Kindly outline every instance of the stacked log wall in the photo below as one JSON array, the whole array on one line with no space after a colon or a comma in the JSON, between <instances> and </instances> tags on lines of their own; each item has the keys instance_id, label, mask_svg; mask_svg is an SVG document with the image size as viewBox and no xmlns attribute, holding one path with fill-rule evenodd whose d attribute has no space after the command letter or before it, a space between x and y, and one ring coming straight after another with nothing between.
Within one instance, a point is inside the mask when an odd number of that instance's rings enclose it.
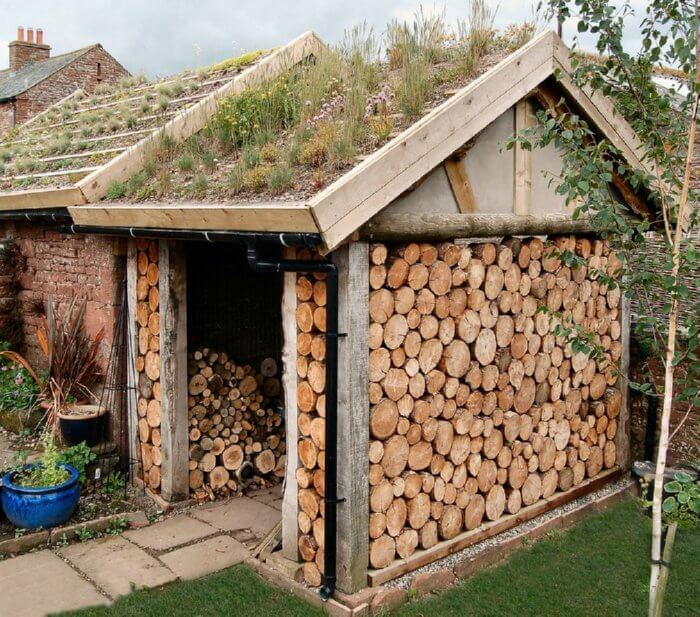
<instances>
[{"instance_id":1,"label":"stacked log wall","mask_svg":"<svg viewBox=\"0 0 700 617\"><path fill-rule=\"evenodd\" d=\"M616 436L622 399L617 368L622 353L620 288L600 282L603 275L615 275L620 263L602 240L564 235L548 239L507 239L502 242L374 245L370 247L369 356L370 437L369 460L370 520L370 568L381 568L470 530L573 487L616 465ZM577 352L558 327L563 323L590 335L604 351L598 358ZM565 264L561 254L577 256L578 267Z\"/></svg>"},{"instance_id":2,"label":"stacked log wall","mask_svg":"<svg viewBox=\"0 0 700 617\"><path fill-rule=\"evenodd\" d=\"M137 352L135 363L137 375L137 396L138 436L140 447L140 465L144 483L155 492L160 492L162 473L161 427L162 409L161 405L160 312L160 298L159 245L157 241L138 240L136 248L137 266L136 295L136 310Z\"/></svg>"},{"instance_id":3,"label":"stacked log wall","mask_svg":"<svg viewBox=\"0 0 700 617\"><path fill-rule=\"evenodd\" d=\"M325 362L326 347L324 334L326 330L326 275L322 273L306 273L297 275L296 292L297 356L297 384L298 466L296 472L298 492L298 547L303 566L303 579L311 586L320 586L323 570L324 548L324 503L325 489L324 480L325 458L325 391L326 387ZM306 251L299 251L297 259L310 259L319 257Z\"/></svg>"}]
</instances>

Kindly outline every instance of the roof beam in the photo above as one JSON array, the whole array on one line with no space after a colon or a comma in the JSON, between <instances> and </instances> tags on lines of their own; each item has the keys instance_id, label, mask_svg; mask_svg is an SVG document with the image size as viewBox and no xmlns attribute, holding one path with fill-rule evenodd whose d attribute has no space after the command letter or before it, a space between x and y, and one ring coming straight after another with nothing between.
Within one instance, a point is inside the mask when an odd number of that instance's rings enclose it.
<instances>
[{"instance_id":1,"label":"roof beam","mask_svg":"<svg viewBox=\"0 0 700 617\"><path fill-rule=\"evenodd\" d=\"M37 189L22 191L0 193L0 211L29 210L72 206L85 203L85 199L80 190L75 187L66 187L64 188Z\"/></svg>"},{"instance_id":2,"label":"roof beam","mask_svg":"<svg viewBox=\"0 0 700 617\"><path fill-rule=\"evenodd\" d=\"M319 233L308 206L298 202L272 203L250 203L226 205L198 204L146 204L140 203L132 205L110 203L104 206L90 205L68 208L75 224L80 225L108 227L209 230L283 232L302 232Z\"/></svg>"}]
</instances>

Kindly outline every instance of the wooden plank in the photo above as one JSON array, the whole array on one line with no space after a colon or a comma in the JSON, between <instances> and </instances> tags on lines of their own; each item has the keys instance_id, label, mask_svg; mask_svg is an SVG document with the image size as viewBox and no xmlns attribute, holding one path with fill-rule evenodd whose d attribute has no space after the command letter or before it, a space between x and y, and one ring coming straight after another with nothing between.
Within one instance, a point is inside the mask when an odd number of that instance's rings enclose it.
<instances>
[{"instance_id":1,"label":"wooden plank","mask_svg":"<svg viewBox=\"0 0 700 617\"><path fill-rule=\"evenodd\" d=\"M514 206L514 213L518 215L527 215L531 214L532 190L532 155L531 150L523 148L519 141L515 143L514 154L515 169ZM517 137L522 130L533 127L533 108L530 99L523 99L515 104L515 133Z\"/></svg>"},{"instance_id":2,"label":"wooden plank","mask_svg":"<svg viewBox=\"0 0 700 617\"><path fill-rule=\"evenodd\" d=\"M593 479L589 479L577 486L565 492L555 493L551 498L541 499L533 505L525 507L516 514L504 516L495 521L485 523L473 530L465 532L450 540L440 542L430 549L416 551L410 558L403 560L397 560L387 567L381 570L373 570L368 573L368 584L373 587L380 585L439 559L446 557L507 530L601 487L621 475L621 471L617 466L603 472Z\"/></svg>"},{"instance_id":3,"label":"wooden plank","mask_svg":"<svg viewBox=\"0 0 700 617\"><path fill-rule=\"evenodd\" d=\"M77 153L58 156L48 157L37 159L40 162L50 162L62 160L67 160L90 157L105 154L109 154L118 153L126 150L126 147L117 147L113 148L108 148L100 150L84 151Z\"/></svg>"},{"instance_id":4,"label":"wooden plank","mask_svg":"<svg viewBox=\"0 0 700 617\"><path fill-rule=\"evenodd\" d=\"M286 407L285 425L287 450L287 459L282 507L282 552L284 557L294 562L298 561L298 489L296 475L298 464L297 443L298 439L297 376L297 358L296 287L297 273L290 272L283 275L282 314L283 347L282 354L282 382ZM294 259L294 249L285 249L285 258Z\"/></svg>"},{"instance_id":5,"label":"wooden plank","mask_svg":"<svg viewBox=\"0 0 700 617\"><path fill-rule=\"evenodd\" d=\"M645 150L642 142L629 124L615 108L611 100L598 92L593 93L588 89L583 89L573 83L571 76L573 72L569 57L570 51L559 37L554 35L553 42L554 66L560 70L559 83L562 87L576 102L584 110L595 127L620 150L629 164L647 171L651 171L645 160Z\"/></svg>"},{"instance_id":6,"label":"wooden plank","mask_svg":"<svg viewBox=\"0 0 700 617\"><path fill-rule=\"evenodd\" d=\"M225 230L254 231L280 231L317 233L318 229L309 209L304 204L280 202L261 204L256 203L214 206L210 204L194 205L154 205L150 204L138 205L83 206L69 209L75 223L81 225L125 227L141 227L167 229Z\"/></svg>"},{"instance_id":7,"label":"wooden plank","mask_svg":"<svg viewBox=\"0 0 700 617\"><path fill-rule=\"evenodd\" d=\"M144 163L156 148L162 136L167 136L179 141L185 139L203 128L208 120L215 112L220 99L234 95L245 89L275 77L295 64L320 51L325 46L313 32L307 32L241 72L233 79L197 103L178 114L163 126L78 183L89 202L96 202L105 195L111 182L123 182L133 173L141 169Z\"/></svg>"},{"instance_id":8,"label":"wooden plank","mask_svg":"<svg viewBox=\"0 0 700 617\"><path fill-rule=\"evenodd\" d=\"M2 180L15 180L32 179L65 176L83 174L87 174L100 168L99 166L92 166L83 168L65 169L48 172L44 172L33 174L26 174L11 176L4 176Z\"/></svg>"},{"instance_id":9,"label":"wooden plank","mask_svg":"<svg viewBox=\"0 0 700 617\"><path fill-rule=\"evenodd\" d=\"M161 497L168 502L182 501L189 497L189 455L187 387L188 382L187 365L187 308L185 251L181 243L159 240L160 344L161 371L160 376L162 392L161 404L162 408L161 429L162 470Z\"/></svg>"},{"instance_id":10,"label":"wooden plank","mask_svg":"<svg viewBox=\"0 0 700 617\"><path fill-rule=\"evenodd\" d=\"M137 295L136 284L138 278L137 263L137 252L135 240L129 238L127 253L126 269L127 279L127 347L126 351L127 399L127 415L130 482L135 483L142 465L140 444L138 432L137 391L138 376L135 365L138 349L138 330L136 316Z\"/></svg>"},{"instance_id":11,"label":"wooden plank","mask_svg":"<svg viewBox=\"0 0 700 617\"><path fill-rule=\"evenodd\" d=\"M467 171L465 167L463 158L450 158L445 160L444 166L454 197L459 209L463 213L474 213L478 210L471 182Z\"/></svg>"},{"instance_id":12,"label":"wooden plank","mask_svg":"<svg viewBox=\"0 0 700 617\"><path fill-rule=\"evenodd\" d=\"M369 522L369 488L368 471L369 449L369 359L368 325L369 305L369 248L367 242L352 242L334 252L333 259L339 269L339 331L348 334L339 340L338 411L338 433L341 437L338 453L338 496L345 500L338 505L337 522L337 585L340 590L349 594L361 590L366 584L369 544L368 532Z\"/></svg>"},{"instance_id":13,"label":"wooden plank","mask_svg":"<svg viewBox=\"0 0 700 617\"><path fill-rule=\"evenodd\" d=\"M546 235L554 233L589 233L595 230L589 220L584 217L574 220L569 214L535 215L522 216L514 214L453 214L449 213L399 214L383 213L375 217L360 229L360 237L371 241L410 240L419 241L516 235Z\"/></svg>"},{"instance_id":14,"label":"wooden plank","mask_svg":"<svg viewBox=\"0 0 700 617\"><path fill-rule=\"evenodd\" d=\"M0 211L7 211L51 208L58 207L68 207L85 203L85 199L80 190L75 187L66 187L62 188L39 189L0 193Z\"/></svg>"},{"instance_id":15,"label":"wooden plank","mask_svg":"<svg viewBox=\"0 0 700 617\"><path fill-rule=\"evenodd\" d=\"M631 300L623 291L620 305L621 315L621 350L619 382L622 396L621 410L618 419L618 429L616 437L616 446L617 466L626 471L631 468L631 430L629 400L630 341L631 337Z\"/></svg>"},{"instance_id":16,"label":"wooden plank","mask_svg":"<svg viewBox=\"0 0 700 617\"><path fill-rule=\"evenodd\" d=\"M552 33L543 33L463 89L461 93L451 98L424 117L359 165L317 195L309 202L329 249L333 249L349 235L397 197L409 186L433 169L545 79L553 73Z\"/></svg>"}]
</instances>

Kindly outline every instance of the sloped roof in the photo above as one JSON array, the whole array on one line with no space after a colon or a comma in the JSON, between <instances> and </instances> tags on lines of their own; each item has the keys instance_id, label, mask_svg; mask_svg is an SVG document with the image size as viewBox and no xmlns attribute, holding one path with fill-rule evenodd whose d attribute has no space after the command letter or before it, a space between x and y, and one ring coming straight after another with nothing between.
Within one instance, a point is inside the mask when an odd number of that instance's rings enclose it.
<instances>
[{"instance_id":1,"label":"sloped roof","mask_svg":"<svg viewBox=\"0 0 700 617\"><path fill-rule=\"evenodd\" d=\"M99 45L96 44L44 60L26 64L17 71L6 70L0 73L0 101L10 99L19 95L66 67L71 63Z\"/></svg>"},{"instance_id":2,"label":"sloped roof","mask_svg":"<svg viewBox=\"0 0 700 617\"><path fill-rule=\"evenodd\" d=\"M623 117L616 113L609 99L580 89L572 82L568 50L554 32L545 32L503 59L474 80L455 90L445 92L442 100L415 123L404 126L378 149L359 160L320 190L311 191L300 199L292 197L282 200L263 194L255 201L232 200L204 201L180 196L140 203L106 202L98 203L113 181L124 182L143 167L156 139L166 135L181 141L201 130L217 111L219 101L272 77L325 47L313 33L307 33L284 48L284 53L267 57L259 63L268 67L259 71L253 66L244 71L227 85L154 130L146 137L97 168L89 171L78 169L83 175L77 182L63 187L63 195L27 191L28 196L0 194L0 209L16 209L35 200L45 208L48 204L68 206L75 224L132 227L312 232L321 234L328 250L335 248L385 207L468 142L508 109L529 95L546 81L558 77L557 88L589 120L590 124L615 145L628 164L637 168L646 168L641 143Z\"/></svg>"}]
</instances>

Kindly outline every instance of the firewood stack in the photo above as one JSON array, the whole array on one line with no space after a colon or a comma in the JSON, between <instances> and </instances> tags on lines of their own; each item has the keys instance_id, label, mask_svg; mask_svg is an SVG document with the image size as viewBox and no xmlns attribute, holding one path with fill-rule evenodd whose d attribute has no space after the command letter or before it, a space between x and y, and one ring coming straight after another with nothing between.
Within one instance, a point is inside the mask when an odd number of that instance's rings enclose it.
<instances>
[{"instance_id":1,"label":"firewood stack","mask_svg":"<svg viewBox=\"0 0 700 617\"><path fill-rule=\"evenodd\" d=\"M493 520L572 487L616 464L616 435L622 399L615 367L621 355L620 290L600 283L601 273L615 276L620 264L604 241L565 236L544 243L539 239L508 239L501 243L373 245L370 249L370 356L369 360L370 424L370 567L387 567L396 558L408 558L418 547L425 549ZM574 351L557 326L562 323L583 328L603 347L604 357L595 359ZM560 255L566 249L576 254L584 265L576 268L563 264Z\"/></svg>"},{"instance_id":2,"label":"firewood stack","mask_svg":"<svg viewBox=\"0 0 700 617\"><path fill-rule=\"evenodd\" d=\"M136 315L138 334L138 352L135 364L138 377L137 385L138 391L137 409L138 417L138 431L141 454L141 467L144 483L152 490L159 491L161 483L162 443L161 430L160 335L159 254L158 241L138 240L137 245Z\"/></svg>"},{"instance_id":3,"label":"firewood stack","mask_svg":"<svg viewBox=\"0 0 700 617\"><path fill-rule=\"evenodd\" d=\"M326 349L325 339L326 325L326 286L325 273L298 274L296 283L297 365L298 449L299 464L296 474L298 489L298 525L300 534L298 540L299 555L304 562L302 573L305 581L313 587L321 584L324 558L325 437L326 369L325 365ZM300 251L296 258L307 259L313 256L307 251Z\"/></svg>"},{"instance_id":4,"label":"firewood stack","mask_svg":"<svg viewBox=\"0 0 700 617\"><path fill-rule=\"evenodd\" d=\"M235 474L247 460L252 464L255 482L262 486L268 486L284 477L286 454L285 430L282 416L276 404L282 394L277 363L272 357L261 361L259 372L249 365L239 365L229 359L226 354L205 348L190 354L189 363L188 403L189 415L189 484L195 499L213 499L217 496L225 497L242 489Z\"/></svg>"}]
</instances>

